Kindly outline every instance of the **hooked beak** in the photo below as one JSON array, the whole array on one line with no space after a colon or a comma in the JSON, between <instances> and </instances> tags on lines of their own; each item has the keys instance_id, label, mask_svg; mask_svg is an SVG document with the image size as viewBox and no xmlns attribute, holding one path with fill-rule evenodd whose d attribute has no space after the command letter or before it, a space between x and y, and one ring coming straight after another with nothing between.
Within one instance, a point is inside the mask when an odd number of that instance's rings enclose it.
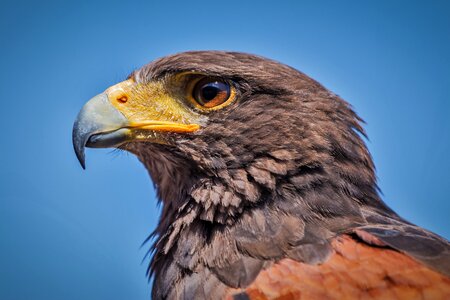
<instances>
[{"instance_id":1,"label":"hooked beak","mask_svg":"<svg viewBox=\"0 0 450 300\"><path fill-rule=\"evenodd\" d=\"M72 138L74 149L81 166L85 169L85 147L100 148L116 147L126 141L130 136L130 130L127 128L129 123L125 116L112 105L105 92L94 97L83 106L76 119L73 127Z\"/></svg>"}]
</instances>

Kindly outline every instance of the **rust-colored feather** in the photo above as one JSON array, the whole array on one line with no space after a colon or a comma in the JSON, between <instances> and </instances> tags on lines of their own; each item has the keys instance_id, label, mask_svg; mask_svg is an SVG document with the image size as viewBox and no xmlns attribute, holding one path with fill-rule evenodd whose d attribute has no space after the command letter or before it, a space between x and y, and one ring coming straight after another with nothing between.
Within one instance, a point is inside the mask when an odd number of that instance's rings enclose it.
<instances>
[{"instance_id":1,"label":"rust-colored feather","mask_svg":"<svg viewBox=\"0 0 450 300\"><path fill-rule=\"evenodd\" d=\"M374 247L358 241L346 235L344 235L332 240L333 254L326 262L320 265L309 265L289 259L284 259L261 272L257 278L244 292L252 300L281 299L285 300L292 299L450 299L450 279L430 269L406 255L391 249L380 247ZM240 293L234 290L231 294Z\"/></svg>"}]
</instances>

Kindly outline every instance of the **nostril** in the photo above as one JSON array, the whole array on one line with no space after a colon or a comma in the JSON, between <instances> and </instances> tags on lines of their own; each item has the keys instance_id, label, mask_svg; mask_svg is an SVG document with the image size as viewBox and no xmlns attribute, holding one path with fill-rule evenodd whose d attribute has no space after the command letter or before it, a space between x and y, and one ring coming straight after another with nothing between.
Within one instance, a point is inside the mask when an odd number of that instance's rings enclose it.
<instances>
[{"instance_id":1,"label":"nostril","mask_svg":"<svg viewBox=\"0 0 450 300\"><path fill-rule=\"evenodd\" d=\"M128 101L128 97L126 95L122 95L122 96L117 97L117 101L122 103L126 103Z\"/></svg>"}]
</instances>

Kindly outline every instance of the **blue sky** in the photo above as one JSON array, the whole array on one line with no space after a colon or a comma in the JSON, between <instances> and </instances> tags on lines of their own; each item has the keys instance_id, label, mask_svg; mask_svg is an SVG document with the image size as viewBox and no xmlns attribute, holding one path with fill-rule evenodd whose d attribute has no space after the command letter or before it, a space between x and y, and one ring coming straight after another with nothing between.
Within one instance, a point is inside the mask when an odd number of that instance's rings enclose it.
<instances>
[{"instance_id":1,"label":"blue sky","mask_svg":"<svg viewBox=\"0 0 450 300\"><path fill-rule=\"evenodd\" d=\"M450 6L447 1L370 1L280 1L226 1L222 2L162 1L2 1L0 16L0 86L2 105L0 122L2 129L0 164L0 299L149 299L150 288L144 275L147 261L141 262L148 247L139 247L156 224L158 213L154 191L146 171L132 155L120 154L107 150L87 150L87 171L82 171L72 150L71 139L72 123L83 103L109 86L125 78L131 71L156 58L185 50L218 49L252 52L284 62L308 74L351 103L367 123L368 145L374 157L385 201L402 216L415 223L450 238L450 155Z\"/></svg>"}]
</instances>

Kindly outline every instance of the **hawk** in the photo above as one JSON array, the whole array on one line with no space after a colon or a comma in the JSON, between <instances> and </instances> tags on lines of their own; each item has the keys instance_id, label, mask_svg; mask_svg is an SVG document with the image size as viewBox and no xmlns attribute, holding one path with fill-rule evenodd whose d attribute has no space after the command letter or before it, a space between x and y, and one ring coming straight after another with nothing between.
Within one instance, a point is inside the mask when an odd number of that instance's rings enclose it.
<instances>
[{"instance_id":1,"label":"hawk","mask_svg":"<svg viewBox=\"0 0 450 300\"><path fill-rule=\"evenodd\" d=\"M159 223L150 238L155 240L151 248L152 258L148 271L153 278L152 299L450 299L450 242L405 220L389 208L380 197L372 159L363 139L362 121L345 101L306 75L286 65L261 57L244 53L215 51L197 51L182 53L161 58L135 71L124 81L107 89L87 102L81 110L73 126L73 144L80 163L85 164L84 148L120 148L135 154L147 169L156 188L162 207Z\"/></svg>"}]
</instances>

